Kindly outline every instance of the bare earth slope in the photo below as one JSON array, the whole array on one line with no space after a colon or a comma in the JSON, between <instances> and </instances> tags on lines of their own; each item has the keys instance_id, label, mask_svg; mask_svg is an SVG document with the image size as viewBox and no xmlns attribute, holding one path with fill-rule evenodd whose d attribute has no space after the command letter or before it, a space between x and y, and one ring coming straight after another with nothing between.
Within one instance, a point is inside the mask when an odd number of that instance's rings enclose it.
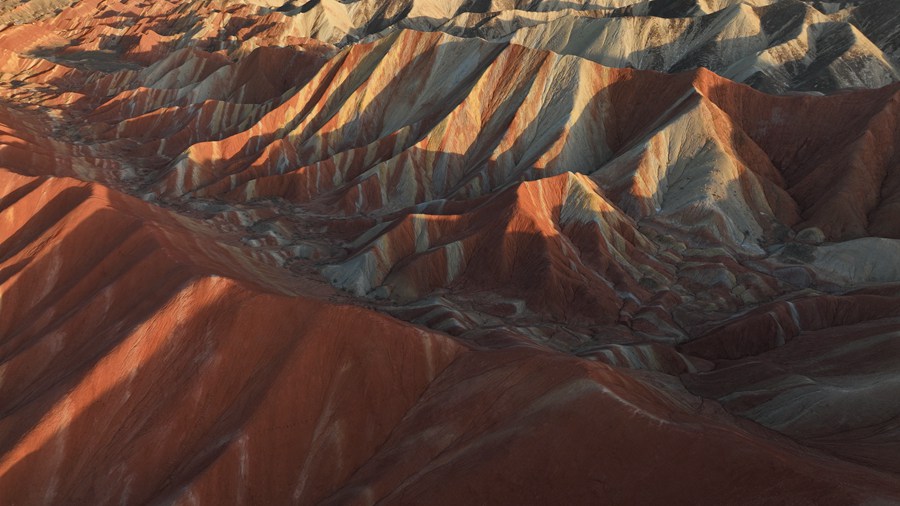
<instances>
[{"instance_id":1,"label":"bare earth slope","mask_svg":"<svg viewBox=\"0 0 900 506\"><path fill-rule=\"evenodd\" d=\"M528 0L348 2L85 1L0 3L0 280L0 502L14 504L885 504L900 502L900 349L895 342L900 323L900 94L894 2Z\"/></svg>"},{"instance_id":2,"label":"bare earth slope","mask_svg":"<svg viewBox=\"0 0 900 506\"><path fill-rule=\"evenodd\" d=\"M368 36L381 36L396 29L437 30L460 36L506 41L581 57L609 66L669 71L705 67L727 77L770 92L799 91L826 92L849 87L881 87L900 78L900 61L897 57L900 5L889 1L869 2L837 9L799 0L611 1L556 2L552 0L473 2L381 1L361 0L347 3L325 0L277 10L268 16L283 34L290 33L343 45Z\"/></svg>"}]
</instances>

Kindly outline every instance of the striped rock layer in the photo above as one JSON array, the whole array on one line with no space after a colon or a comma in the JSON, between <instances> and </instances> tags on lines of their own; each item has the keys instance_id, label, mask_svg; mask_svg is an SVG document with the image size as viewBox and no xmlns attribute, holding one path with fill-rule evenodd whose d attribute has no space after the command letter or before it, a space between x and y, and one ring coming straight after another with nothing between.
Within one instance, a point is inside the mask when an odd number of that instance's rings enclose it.
<instances>
[{"instance_id":1,"label":"striped rock layer","mask_svg":"<svg viewBox=\"0 0 900 506\"><path fill-rule=\"evenodd\" d=\"M9 504L889 504L900 500L898 330L900 326L900 71L895 1L704 0L198 1L35 1L0 3L0 497Z\"/></svg>"}]
</instances>

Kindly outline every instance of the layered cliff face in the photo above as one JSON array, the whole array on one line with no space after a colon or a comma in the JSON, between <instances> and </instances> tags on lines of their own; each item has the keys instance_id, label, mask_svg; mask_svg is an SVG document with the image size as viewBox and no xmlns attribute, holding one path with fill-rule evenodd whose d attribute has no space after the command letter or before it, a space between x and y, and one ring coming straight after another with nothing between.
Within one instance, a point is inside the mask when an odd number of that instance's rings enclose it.
<instances>
[{"instance_id":1,"label":"layered cliff face","mask_svg":"<svg viewBox=\"0 0 900 506\"><path fill-rule=\"evenodd\" d=\"M0 497L12 504L107 503L283 504L654 503L855 504L900 502L898 347L894 343L900 316L900 93L896 2L702 1L357 1L37 2L0 2L0 472Z\"/></svg>"}]
</instances>

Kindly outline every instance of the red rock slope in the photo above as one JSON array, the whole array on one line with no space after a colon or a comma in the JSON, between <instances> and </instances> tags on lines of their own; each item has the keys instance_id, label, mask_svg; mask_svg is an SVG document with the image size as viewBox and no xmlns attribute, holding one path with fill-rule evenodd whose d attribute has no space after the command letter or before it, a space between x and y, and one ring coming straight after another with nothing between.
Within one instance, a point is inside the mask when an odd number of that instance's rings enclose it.
<instances>
[{"instance_id":1,"label":"red rock slope","mask_svg":"<svg viewBox=\"0 0 900 506\"><path fill-rule=\"evenodd\" d=\"M295 5L261 1L85 2L39 2L2 13L15 23L0 30L0 501L12 504L598 504L880 504L900 501L898 346L900 266L898 131L899 86L784 96L766 94L702 69L672 74L602 66L579 52L553 53L553 37L526 44L527 29L678 11L685 4L567 2L416 2ZM785 7L772 2L703 1L684 12L707 20ZM502 28L517 42L451 35L480 21L483 30ZM826 14L864 27L879 4ZM886 48L893 32L870 26ZM357 43L343 37L353 32L377 35Z\"/></svg>"}]
</instances>

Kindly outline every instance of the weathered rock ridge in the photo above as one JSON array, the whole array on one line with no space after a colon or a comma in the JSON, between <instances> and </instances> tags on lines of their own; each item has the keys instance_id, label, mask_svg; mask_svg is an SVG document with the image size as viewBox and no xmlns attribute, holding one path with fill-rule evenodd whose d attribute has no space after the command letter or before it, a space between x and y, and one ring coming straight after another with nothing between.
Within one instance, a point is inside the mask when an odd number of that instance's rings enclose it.
<instances>
[{"instance_id":1,"label":"weathered rock ridge","mask_svg":"<svg viewBox=\"0 0 900 506\"><path fill-rule=\"evenodd\" d=\"M342 1L0 1L0 502L15 504L598 504L887 504L900 501L898 333L900 320L900 93L896 2L546 0Z\"/></svg>"}]
</instances>

